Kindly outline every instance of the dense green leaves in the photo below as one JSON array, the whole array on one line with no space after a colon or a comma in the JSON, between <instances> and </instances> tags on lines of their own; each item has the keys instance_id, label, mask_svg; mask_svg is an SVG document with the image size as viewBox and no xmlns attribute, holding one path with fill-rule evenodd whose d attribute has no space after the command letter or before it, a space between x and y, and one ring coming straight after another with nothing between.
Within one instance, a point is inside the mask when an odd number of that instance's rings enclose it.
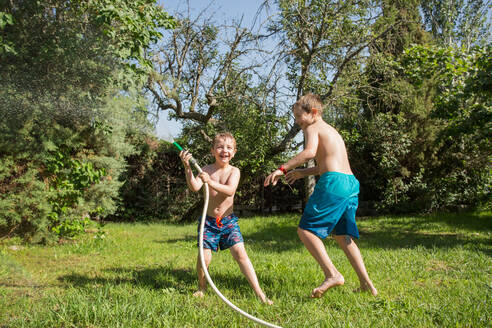
<instances>
[{"instance_id":1,"label":"dense green leaves","mask_svg":"<svg viewBox=\"0 0 492 328\"><path fill-rule=\"evenodd\" d=\"M490 122L491 118L490 93L480 86L490 86L490 46L469 48L436 45L418 25L398 26L384 37L384 42L376 42L371 48L371 54L362 74L356 78L344 77L349 89L358 94L359 100L342 103L342 115L333 121L342 129L347 142L353 169L360 178L362 187L362 200L374 202L377 207L398 212L452 209L467 207L482 206L486 203L491 176L487 168L490 157ZM417 7L404 8L411 5L396 4L393 9L387 7L378 23L391 21L400 16L409 16Z\"/></svg>"},{"instance_id":2,"label":"dense green leaves","mask_svg":"<svg viewBox=\"0 0 492 328\"><path fill-rule=\"evenodd\" d=\"M3 35L1 32L7 25L13 25L13 16L4 12L0 11L0 50L0 54L5 53L11 53L15 54L16 53L12 42L6 41L4 40Z\"/></svg>"},{"instance_id":3,"label":"dense green leaves","mask_svg":"<svg viewBox=\"0 0 492 328\"><path fill-rule=\"evenodd\" d=\"M7 214L0 222L1 236L17 234L34 241L49 240L51 231L68 238L83 231L90 218L104 217L116 211L121 183L119 177L126 167L125 157L135 152L135 148L127 138L128 134L138 131L143 134L150 133L152 127L147 119L146 100L140 91L142 74L146 64L143 52L160 37L160 29L174 26L174 20L152 1L68 1L55 0L51 1L17 1L3 2L0 9L2 22L2 45L10 43L15 51L0 52L0 114L3 119L0 123L0 167L3 174L0 181L2 210Z\"/></svg>"},{"instance_id":4,"label":"dense green leaves","mask_svg":"<svg viewBox=\"0 0 492 328\"><path fill-rule=\"evenodd\" d=\"M326 103L325 119L337 127L346 139L352 166L362 185L361 201L372 201L381 209L392 211L422 211L490 205L491 111L492 70L489 23L483 17L490 12L490 2L449 0L445 1L274 1L278 14L259 35L238 25L217 25L210 16L195 19L178 14L174 19L152 0L1 1L0 10L0 198L0 236L19 235L31 241L50 240L52 233L71 237L84 230L91 218L148 219L191 219L200 199L187 191L175 150L152 138L146 91L150 91L157 110L171 110L170 117L185 122L179 142L193 151L203 165L210 162L211 137L227 129L236 136L238 152L233 163L243 171L236 201L263 207L266 197L261 182L265 174L282 162L289 152L298 150L298 128L293 124L289 108L298 96L308 92L320 93ZM277 42L272 51L263 46Z\"/></svg>"},{"instance_id":5,"label":"dense green leaves","mask_svg":"<svg viewBox=\"0 0 492 328\"><path fill-rule=\"evenodd\" d=\"M439 44L445 47L449 46L462 47L466 49L470 49L474 46L482 46L490 42L491 32L490 10L492 9L492 4L490 1L478 0L425 0L421 2L424 23Z\"/></svg>"},{"instance_id":6,"label":"dense green leaves","mask_svg":"<svg viewBox=\"0 0 492 328\"><path fill-rule=\"evenodd\" d=\"M88 5L88 9L94 12L94 20L102 25L102 32L109 37L111 41L115 43L115 53L124 60L133 59L147 69L151 67L151 62L145 57L144 52L152 44L158 41L162 35L160 28L171 29L176 26L176 22L171 16L156 5L154 0L137 0L133 1L121 0L99 0L93 2Z\"/></svg>"},{"instance_id":7,"label":"dense green leaves","mask_svg":"<svg viewBox=\"0 0 492 328\"><path fill-rule=\"evenodd\" d=\"M490 145L492 112L492 101L490 90L492 69L491 46L475 48L469 51L463 49L424 47L414 47L406 53L402 62L405 71L410 77L422 76L428 80L435 81L433 85L427 86L435 89L431 116L439 119L440 127L435 143L438 160L434 161L430 167L433 172L433 183L440 186L441 190L445 190L450 199L440 196L441 203L449 204L453 202L462 203L484 204L487 200L491 178L488 168L492 154ZM427 68L422 71L421 67Z\"/></svg>"}]
</instances>

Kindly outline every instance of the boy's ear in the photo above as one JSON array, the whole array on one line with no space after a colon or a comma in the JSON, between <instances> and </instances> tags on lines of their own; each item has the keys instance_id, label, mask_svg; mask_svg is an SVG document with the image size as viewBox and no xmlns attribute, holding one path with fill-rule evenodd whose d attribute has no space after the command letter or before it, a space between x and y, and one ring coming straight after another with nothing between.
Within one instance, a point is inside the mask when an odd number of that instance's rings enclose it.
<instances>
[{"instance_id":1,"label":"boy's ear","mask_svg":"<svg viewBox=\"0 0 492 328\"><path fill-rule=\"evenodd\" d=\"M316 108L312 108L311 110L313 114L313 115L317 115L318 113L318 109Z\"/></svg>"}]
</instances>

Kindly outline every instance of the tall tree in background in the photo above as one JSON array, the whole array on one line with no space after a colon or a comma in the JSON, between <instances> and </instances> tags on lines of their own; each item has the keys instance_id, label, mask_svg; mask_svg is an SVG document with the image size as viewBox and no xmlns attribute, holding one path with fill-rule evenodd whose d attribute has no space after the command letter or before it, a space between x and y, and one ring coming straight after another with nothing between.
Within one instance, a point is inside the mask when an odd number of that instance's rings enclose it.
<instances>
[{"instance_id":1,"label":"tall tree in background","mask_svg":"<svg viewBox=\"0 0 492 328\"><path fill-rule=\"evenodd\" d=\"M411 84L404 82L404 74L398 71L394 64L406 48L413 44L429 43L430 37L421 27L418 1L380 1L382 14L372 27L376 31L386 30L387 26L394 26L385 35L370 45L369 58L363 70L362 83L356 85L354 93L359 95L360 101L354 109L347 108L356 115L343 115L342 120L346 120L344 128L348 129L351 136L348 140L350 154L354 168L361 180L361 199L380 202L380 204L402 204L407 195L417 182L420 172L426 164L423 160L427 153L434 131L432 124L428 119L430 111L429 103L422 96L415 93Z\"/></svg>"},{"instance_id":2,"label":"tall tree in background","mask_svg":"<svg viewBox=\"0 0 492 328\"><path fill-rule=\"evenodd\" d=\"M478 131L483 131L489 100L469 94L465 96L460 90L466 89L473 93L472 88L466 88L465 80L473 80L478 76L486 76L487 70L484 66L474 67L471 58L482 58L487 51L480 50L470 57L465 51L454 51L444 48L440 50L433 45L441 41L432 38L432 33L427 33L421 27L417 2L382 1L383 17L378 23L382 28L395 20L404 20L408 23L394 30L371 48L371 57L364 74L365 82L356 87L361 101L355 105L363 108L361 114L347 115L343 118L351 157L363 183L361 196L366 200L377 202L380 207L395 211L412 211L449 208L475 205L483 201L483 186L489 184L490 175L483 164L478 164L477 157L488 158L487 149L483 142L476 143L476 147L464 147L467 143L455 137L450 139L449 127L454 125L452 117L467 117L468 123L474 117L478 118L473 125ZM461 150L458 156L461 160L452 159L454 147ZM473 107L480 111L480 115L470 115L465 113L473 113ZM448 141L443 148L443 139ZM455 101L458 93L460 101Z\"/></svg>"},{"instance_id":3,"label":"tall tree in background","mask_svg":"<svg viewBox=\"0 0 492 328\"><path fill-rule=\"evenodd\" d=\"M275 14L261 36L234 26L228 43L219 46L217 37L223 35L222 28L211 24L197 25L198 20L185 19L181 30L173 35L161 50L162 57L155 61L159 72L151 80L150 88L158 108L171 111L172 117L185 120L186 140L205 154L209 150L198 145L219 129L233 127L242 132L227 117L237 117L241 111L259 119L267 118L278 128L262 148L259 162L274 166L274 156L299 149L294 141L299 132L290 115L290 107L300 95L310 92L319 93L327 105L324 118L339 128L346 139L353 165L362 183L361 199L375 201L388 210L409 211L439 207L430 183L446 177L433 175L439 148L436 144L446 120L443 116L435 115L436 106L442 89L436 84L447 76L425 76L423 85L417 85L409 76L417 73L403 64L409 50L416 45L430 45L438 42L433 34L425 30L421 13L430 8L435 12L437 5L420 10L421 1L285 1L265 1L259 11L274 8ZM245 58L261 58L265 48L255 46L260 39L278 43L269 54L270 60L251 62ZM459 33L461 40L475 40L478 45L481 41L471 29L467 35L464 30ZM254 132L264 133L264 129L254 126L252 133L242 133L254 141ZM307 196L314 183L312 179L305 190ZM471 21L483 21L479 13ZM475 30L484 31L485 22ZM256 111L268 116L255 116ZM467 6L463 11L471 15ZM480 72L485 73L483 64Z\"/></svg>"},{"instance_id":4,"label":"tall tree in background","mask_svg":"<svg viewBox=\"0 0 492 328\"><path fill-rule=\"evenodd\" d=\"M240 167L243 173L241 183L245 187L237 193L250 194L249 199L253 199L261 193L259 179L266 172L275 166L276 156L267 155L271 145L279 142L280 134L286 127L286 119L276 117L275 105L276 101L275 90L264 81L260 73L255 72L261 65L261 56L256 57L265 51L258 45L259 39L251 30L242 27L240 22L224 25L214 24L213 17L205 16L205 10L196 17L184 16L176 14L179 24L177 28L167 33L152 58L154 65L154 71L149 78L147 87L153 97L153 101L158 111L168 111L170 117L184 122L180 141L192 150L197 158L203 158L203 164L209 159L211 140L216 133L225 130L232 132L237 141L239 151L233 162ZM184 202L192 209L199 204L196 199L192 202ZM182 184L182 193L186 193L186 185ZM179 212L173 211L173 216L179 216ZM171 202L168 207L173 208Z\"/></svg>"},{"instance_id":5,"label":"tall tree in background","mask_svg":"<svg viewBox=\"0 0 492 328\"><path fill-rule=\"evenodd\" d=\"M475 47L469 50L463 48L455 49L451 47L425 46L415 46L407 50L402 57L401 64L402 70L417 91L429 93L432 103L430 118L438 123L437 132L432 147L434 151L433 161L428 161L425 174L426 194L432 208L453 208L490 207L489 190L492 178L489 168L492 152L490 143L492 115L492 58L491 53L492 47L490 45L483 47Z\"/></svg>"},{"instance_id":6,"label":"tall tree in background","mask_svg":"<svg viewBox=\"0 0 492 328\"><path fill-rule=\"evenodd\" d=\"M492 8L492 2L489 0L485 1L481 0L431 0L427 1L421 1L421 6L423 14L425 25L440 45L447 46L455 46L462 47L468 50L475 45L482 45L490 43L491 30L490 11Z\"/></svg>"},{"instance_id":7,"label":"tall tree in background","mask_svg":"<svg viewBox=\"0 0 492 328\"><path fill-rule=\"evenodd\" d=\"M0 236L21 235L27 239L40 240L49 238L53 231L63 235L70 235L81 231L89 215L107 215L115 210L120 183L117 179L125 166L124 157L134 151L126 139L127 132L132 129L151 130L146 117L145 102L137 90L142 74L148 65L143 55L145 49L161 35L158 29L174 26L171 17L149 0L127 1L123 0L69 1L3 1L0 10L0 78L1 82L0 93L0 164ZM127 87L127 94L119 92Z\"/></svg>"},{"instance_id":8,"label":"tall tree in background","mask_svg":"<svg viewBox=\"0 0 492 328\"><path fill-rule=\"evenodd\" d=\"M279 38L279 42L277 58L287 65L287 75L291 93L291 102L287 109L289 111L293 102L306 93L312 92L321 95L329 108L333 108L332 103L336 102L339 96L337 92L337 82L350 66L351 62L359 60L364 55L363 51L372 42L380 37L380 35L371 35L370 27L377 16L377 8L371 6L370 1L299 1L286 0L274 2L279 6L278 18L270 23L268 30ZM273 153L284 151L301 129L294 124L281 142L272 149Z\"/></svg>"}]
</instances>

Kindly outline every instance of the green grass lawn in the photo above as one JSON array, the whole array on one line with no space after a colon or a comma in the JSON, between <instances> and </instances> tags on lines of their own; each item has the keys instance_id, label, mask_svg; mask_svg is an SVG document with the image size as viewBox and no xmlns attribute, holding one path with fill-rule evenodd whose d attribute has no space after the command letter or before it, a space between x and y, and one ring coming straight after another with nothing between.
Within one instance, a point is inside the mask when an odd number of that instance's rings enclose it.
<instances>
[{"instance_id":1,"label":"green grass lawn","mask_svg":"<svg viewBox=\"0 0 492 328\"><path fill-rule=\"evenodd\" d=\"M309 294L323 279L322 272L296 235L297 215L247 218L240 221L246 248L255 268L262 287L275 304L270 307L259 303L228 251L213 254L210 275L221 292L235 304L254 316L284 327L492 327L492 217L490 212L485 214L462 214L419 217L379 217L358 220L361 238L357 243L361 249L369 274L380 294L376 297L351 292L359 285L356 274L334 240L328 238L325 243L330 257L345 278L345 285L328 291L322 299L310 299ZM0 327L259 327L226 306L210 289L202 300L191 296L196 288L196 225L157 224L109 224L105 226L106 238L96 239L88 235L77 241L53 246L20 245L14 240L3 240L0 246Z\"/></svg>"}]
</instances>

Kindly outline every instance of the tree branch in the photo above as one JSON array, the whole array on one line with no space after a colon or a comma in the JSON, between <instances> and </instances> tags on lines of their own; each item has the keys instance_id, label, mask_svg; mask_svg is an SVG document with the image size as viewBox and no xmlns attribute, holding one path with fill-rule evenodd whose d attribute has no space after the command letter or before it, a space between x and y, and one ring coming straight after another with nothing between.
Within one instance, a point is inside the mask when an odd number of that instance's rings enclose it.
<instances>
[{"instance_id":1,"label":"tree branch","mask_svg":"<svg viewBox=\"0 0 492 328\"><path fill-rule=\"evenodd\" d=\"M384 31L372 39L362 45L346 57L344 59L342 63L339 67L331 82L327 93L320 96L323 102L331 96L333 92L334 85L342 73L347 64L358 54L367 47L372 44L376 41L381 38L392 29L403 22L399 21L390 26Z\"/></svg>"}]
</instances>

